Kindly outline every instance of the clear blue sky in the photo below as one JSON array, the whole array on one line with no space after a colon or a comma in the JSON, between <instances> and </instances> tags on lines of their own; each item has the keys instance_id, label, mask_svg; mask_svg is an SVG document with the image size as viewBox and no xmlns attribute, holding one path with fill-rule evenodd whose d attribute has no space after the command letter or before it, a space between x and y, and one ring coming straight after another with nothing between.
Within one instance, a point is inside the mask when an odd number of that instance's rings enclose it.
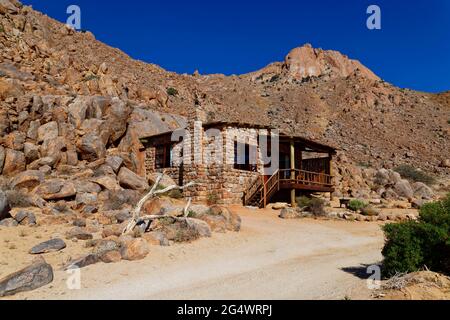
<instances>
[{"instance_id":1,"label":"clear blue sky","mask_svg":"<svg viewBox=\"0 0 450 320\"><path fill-rule=\"evenodd\" d=\"M415 1L399 0L342 0L291 0L210 0L206 1L150 0L133 1L79 0L22 0L22 2L63 22L67 20L66 8L71 4L80 5L82 12L82 29L92 31L99 40L121 49L134 58L157 64L171 71L191 73L197 69L203 74L213 73L240 74L256 70L274 61L281 61L290 49L309 42L315 47L338 50L360 61L385 80L398 86L430 92L450 91L450 0L419 0ZM366 28L366 9L371 4L380 5L382 12L382 31L371 31Z\"/></svg>"}]
</instances>

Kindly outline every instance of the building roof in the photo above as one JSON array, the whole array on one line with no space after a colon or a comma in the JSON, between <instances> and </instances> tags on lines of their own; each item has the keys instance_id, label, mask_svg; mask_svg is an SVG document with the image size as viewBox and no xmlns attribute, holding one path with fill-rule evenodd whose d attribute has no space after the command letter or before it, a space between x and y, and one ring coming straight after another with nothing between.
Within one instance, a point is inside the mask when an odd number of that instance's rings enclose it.
<instances>
[{"instance_id":1,"label":"building roof","mask_svg":"<svg viewBox=\"0 0 450 320\"><path fill-rule=\"evenodd\" d=\"M314 141L310 139L298 135L294 135L283 133L285 132L280 131L280 140L284 141L289 140L293 140L306 146L314 150L319 150L325 152L330 152L335 153L338 149L335 147ZM276 130L277 128L272 126L264 125L253 123L237 122L223 121L216 121L203 124L203 128L207 129L224 126L234 127L241 128L247 128L267 130ZM172 135L176 130L172 130L173 131L169 131L146 137L140 139L150 139ZM183 129L181 128L177 130Z\"/></svg>"}]
</instances>

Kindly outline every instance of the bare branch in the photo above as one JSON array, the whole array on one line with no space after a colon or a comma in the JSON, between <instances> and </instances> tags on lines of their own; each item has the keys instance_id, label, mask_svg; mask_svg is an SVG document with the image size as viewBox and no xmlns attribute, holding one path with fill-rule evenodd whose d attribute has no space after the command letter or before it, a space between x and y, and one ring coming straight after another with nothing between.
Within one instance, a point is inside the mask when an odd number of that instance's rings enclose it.
<instances>
[{"instance_id":1,"label":"bare branch","mask_svg":"<svg viewBox=\"0 0 450 320\"><path fill-rule=\"evenodd\" d=\"M142 208L148 200L158 195L167 193L167 192L178 189L179 190L183 190L199 184L191 182L184 186L177 186L175 185L167 187L161 190L157 190L158 187L165 173L161 173L157 178L154 184L148 194L143 197L138 203L135 208L133 212L133 216L125 229L124 228L123 234L127 234L133 231L137 224L144 221L158 219L166 217L167 216L150 216L140 217L140 215ZM189 199L188 203L184 211L184 215L187 219L188 210L193 199Z\"/></svg>"}]
</instances>

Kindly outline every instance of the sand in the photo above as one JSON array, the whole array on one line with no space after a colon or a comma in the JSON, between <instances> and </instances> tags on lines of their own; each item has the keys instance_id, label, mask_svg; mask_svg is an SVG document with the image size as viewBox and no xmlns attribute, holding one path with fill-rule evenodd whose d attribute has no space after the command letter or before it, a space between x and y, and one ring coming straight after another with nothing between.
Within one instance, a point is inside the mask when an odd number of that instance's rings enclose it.
<instances>
[{"instance_id":1,"label":"sand","mask_svg":"<svg viewBox=\"0 0 450 320\"><path fill-rule=\"evenodd\" d=\"M212 238L202 239L196 242L168 247L153 247L147 259L135 262L122 261L116 264L97 264L81 270L81 290L69 290L66 284L69 274L56 267L54 283L32 292L19 294L9 299L290 299L366 299L372 296L365 279L361 278L361 266L380 263L383 238L379 223L363 223L331 220L327 221L309 219L293 220L282 220L277 217L277 212L272 210L253 210L238 208L244 222L240 233L214 234ZM12 254L16 260L0 267L1 276L25 266L31 259L27 252L31 246L58 231L58 227L48 229L46 235L37 240L32 234L12 240L20 249L0 249L1 258L10 261ZM70 243L63 253L44 255L50 263L60 265L71 256L83 251L82 242ZM20 228L7 230L7 234L20 233ZM5 240L5 232L2 228L0 242Z\"/></svg>"}]
</instances>

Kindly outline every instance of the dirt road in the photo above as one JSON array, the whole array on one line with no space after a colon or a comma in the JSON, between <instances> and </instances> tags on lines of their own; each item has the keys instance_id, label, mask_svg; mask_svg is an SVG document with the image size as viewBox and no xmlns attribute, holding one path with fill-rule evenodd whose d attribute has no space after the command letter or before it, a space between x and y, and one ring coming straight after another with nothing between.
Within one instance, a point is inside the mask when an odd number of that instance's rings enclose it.
<instances>
[{"instance_id":1,"label":"dirt road","mask_svg":"<svg viewBox=\"0 0 450 320\"><path fill-rule=\"evenodd\" d=\"M343 299L348 296L353 299L368 298L370 294L365 280L355 275L361 266L374 264L380 261L383 238L378 223L355 223L340 221L284 220L277 218L274 211L251 211L246 209L240 211L243 219L243 230L239 233L214 234L212 239L204 239L190 244L176 245L166 248L154 247L151 253L145 260L137 262L122 262L118 264L99 264L83 269L81 274L82 286L81 290L68 290L65 282L69 275L61 271L56 271L54 282L49 286L33 292L19 295L14 299L218 299Z\"/></svg>"}]
</instances>

